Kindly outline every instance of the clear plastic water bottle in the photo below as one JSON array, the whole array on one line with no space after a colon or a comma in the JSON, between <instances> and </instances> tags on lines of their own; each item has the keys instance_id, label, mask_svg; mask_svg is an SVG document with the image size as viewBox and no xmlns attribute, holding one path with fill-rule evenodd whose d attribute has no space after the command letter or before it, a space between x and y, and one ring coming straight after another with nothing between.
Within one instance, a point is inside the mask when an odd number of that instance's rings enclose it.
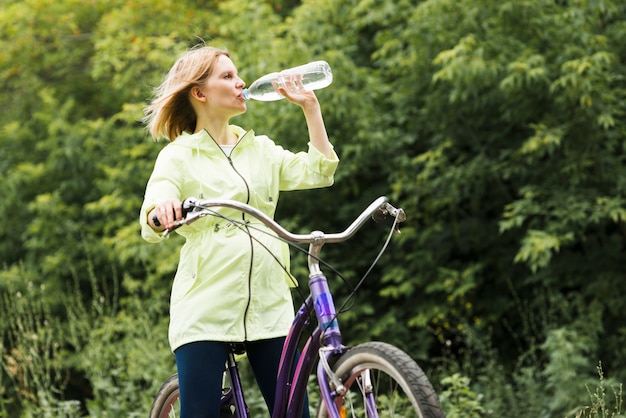
<instances>
[{"instance_id":1,"label":"clear plastic water bottle","mask_svg":"<svg viewBox=\"0 0 626 418\"><path fill-rule=\"evenodd\" d=\"M254 82L247 88L243 90L242 96L246 100L252 99L260 101L275 101L285 98L275 89L278 87L284 87L291 92L297 92L299 88L301 90L315 90L324 88L331 84L333 79L331 68L327 62L323 61L315 61L304 65L265 75Z\"/></svg>"}]
</instances>

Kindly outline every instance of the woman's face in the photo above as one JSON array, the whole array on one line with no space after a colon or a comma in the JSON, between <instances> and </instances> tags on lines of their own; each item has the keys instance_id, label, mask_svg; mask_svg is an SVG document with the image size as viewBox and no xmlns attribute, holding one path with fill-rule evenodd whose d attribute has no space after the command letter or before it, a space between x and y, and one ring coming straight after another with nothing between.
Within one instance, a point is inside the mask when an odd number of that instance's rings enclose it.
<instances>
[{"instance_id":1,"label":"woman's face","mask_svg":"<svg viewBox=\"0 0 626 418\"><path fill-rule=\"evenodd\" d=\"M199 89L207 98L206 102L207 110L213 114L219 114L228 117L243 113L247 110L246 103L242 96L242 91L245 83L238 75L238 71L230 58L224 55L220 55L215 64L212 73L207 80L206 84Z\"/></svg>"}]
</instances>

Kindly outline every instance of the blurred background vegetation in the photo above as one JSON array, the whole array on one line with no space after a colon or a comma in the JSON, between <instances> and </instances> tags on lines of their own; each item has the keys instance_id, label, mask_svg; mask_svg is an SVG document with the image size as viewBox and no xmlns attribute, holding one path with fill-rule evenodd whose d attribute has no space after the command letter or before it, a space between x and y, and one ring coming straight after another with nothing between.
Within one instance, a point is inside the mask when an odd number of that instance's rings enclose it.
<instances>
[{"instance_id":1,"label":"blurred background vegetation","mask_svg":"<svg viewBox=\"0 0 626 418\"><path fill-rule=\"evenodd\" d=\"M95 417L146 416L157 388L176 368L166 340L169 292L181 240L174 238L153 246L141 240L137 219L145 185L162 142L152 142L139 120L152 90L180 53L201 41L230 50L243 79L249 83L265 73L321 59L330 62L335 78L331 86L319 92L328 132L342 161L333 188L283 194L276 219L294 229L336 231L345 227L364 207L381 194L406 210L408 221L358 295L356 306L341 318L346 344L374 338L391 342L409 352L425 370L439 393L449 417L506 417L621 416L621 385L626 377L626 42L626 3L616 0L258 0L197 1L189 0L0 0L0 325L0 417ZM299 109L284 102L249 103L249 112L233 121L296 151L306 148L306 125ZM384 227L373 224L350 243L325 247L325 259L354 283L365 272L385 237ZM337 279L333 286L340 296L349 292ZM306 286L306 271L298 265L301 285Z\"/></svg>"}]
</instances>

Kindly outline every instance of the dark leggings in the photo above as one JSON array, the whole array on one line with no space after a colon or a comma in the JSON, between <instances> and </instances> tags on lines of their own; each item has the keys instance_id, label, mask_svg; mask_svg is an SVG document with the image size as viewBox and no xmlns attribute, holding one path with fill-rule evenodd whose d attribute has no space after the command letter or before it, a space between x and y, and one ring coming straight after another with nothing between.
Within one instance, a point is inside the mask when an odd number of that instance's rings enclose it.
<instances>
[{"instance_id":1,"label":"dark leggings","mask_svg":"<svg viewBox=\"0 0 626 418\"><path fill-rule=\"evenodd\" d=\"M202 341L187 344L178 348L175 352L180 388L181 418L219 418L219 407L221 392L222 376L230 348L228 343L220 342ZM246 343L246 352L255 378L271 414L273 410L277 379L277 373L285 337ZM303 417L309 418L307 401L303 413Z\"/></svg>"}]
</instances>

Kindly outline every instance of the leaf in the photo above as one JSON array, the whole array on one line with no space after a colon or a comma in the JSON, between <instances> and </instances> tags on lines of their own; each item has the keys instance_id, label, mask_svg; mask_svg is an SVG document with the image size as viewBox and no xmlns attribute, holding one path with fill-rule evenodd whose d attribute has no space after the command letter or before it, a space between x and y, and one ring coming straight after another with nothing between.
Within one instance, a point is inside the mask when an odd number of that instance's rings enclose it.
<instances>
[{"instance_id":1,"label":"leaf","mask_svg":"<svg viewBox=\"0 0 626 418\"><path fill-rule=\"evenodd\" d=\"M558 253L562 245L571 242L573 238L573 234L569 233L563 236L557 236L544 231L534 230L530 230L523 239L522 244L517 254L515 255L514 262L519 263L526 263L534 274L540 268L546 267L550 262L554 253Z\"/></svg>"}]
</instances>

